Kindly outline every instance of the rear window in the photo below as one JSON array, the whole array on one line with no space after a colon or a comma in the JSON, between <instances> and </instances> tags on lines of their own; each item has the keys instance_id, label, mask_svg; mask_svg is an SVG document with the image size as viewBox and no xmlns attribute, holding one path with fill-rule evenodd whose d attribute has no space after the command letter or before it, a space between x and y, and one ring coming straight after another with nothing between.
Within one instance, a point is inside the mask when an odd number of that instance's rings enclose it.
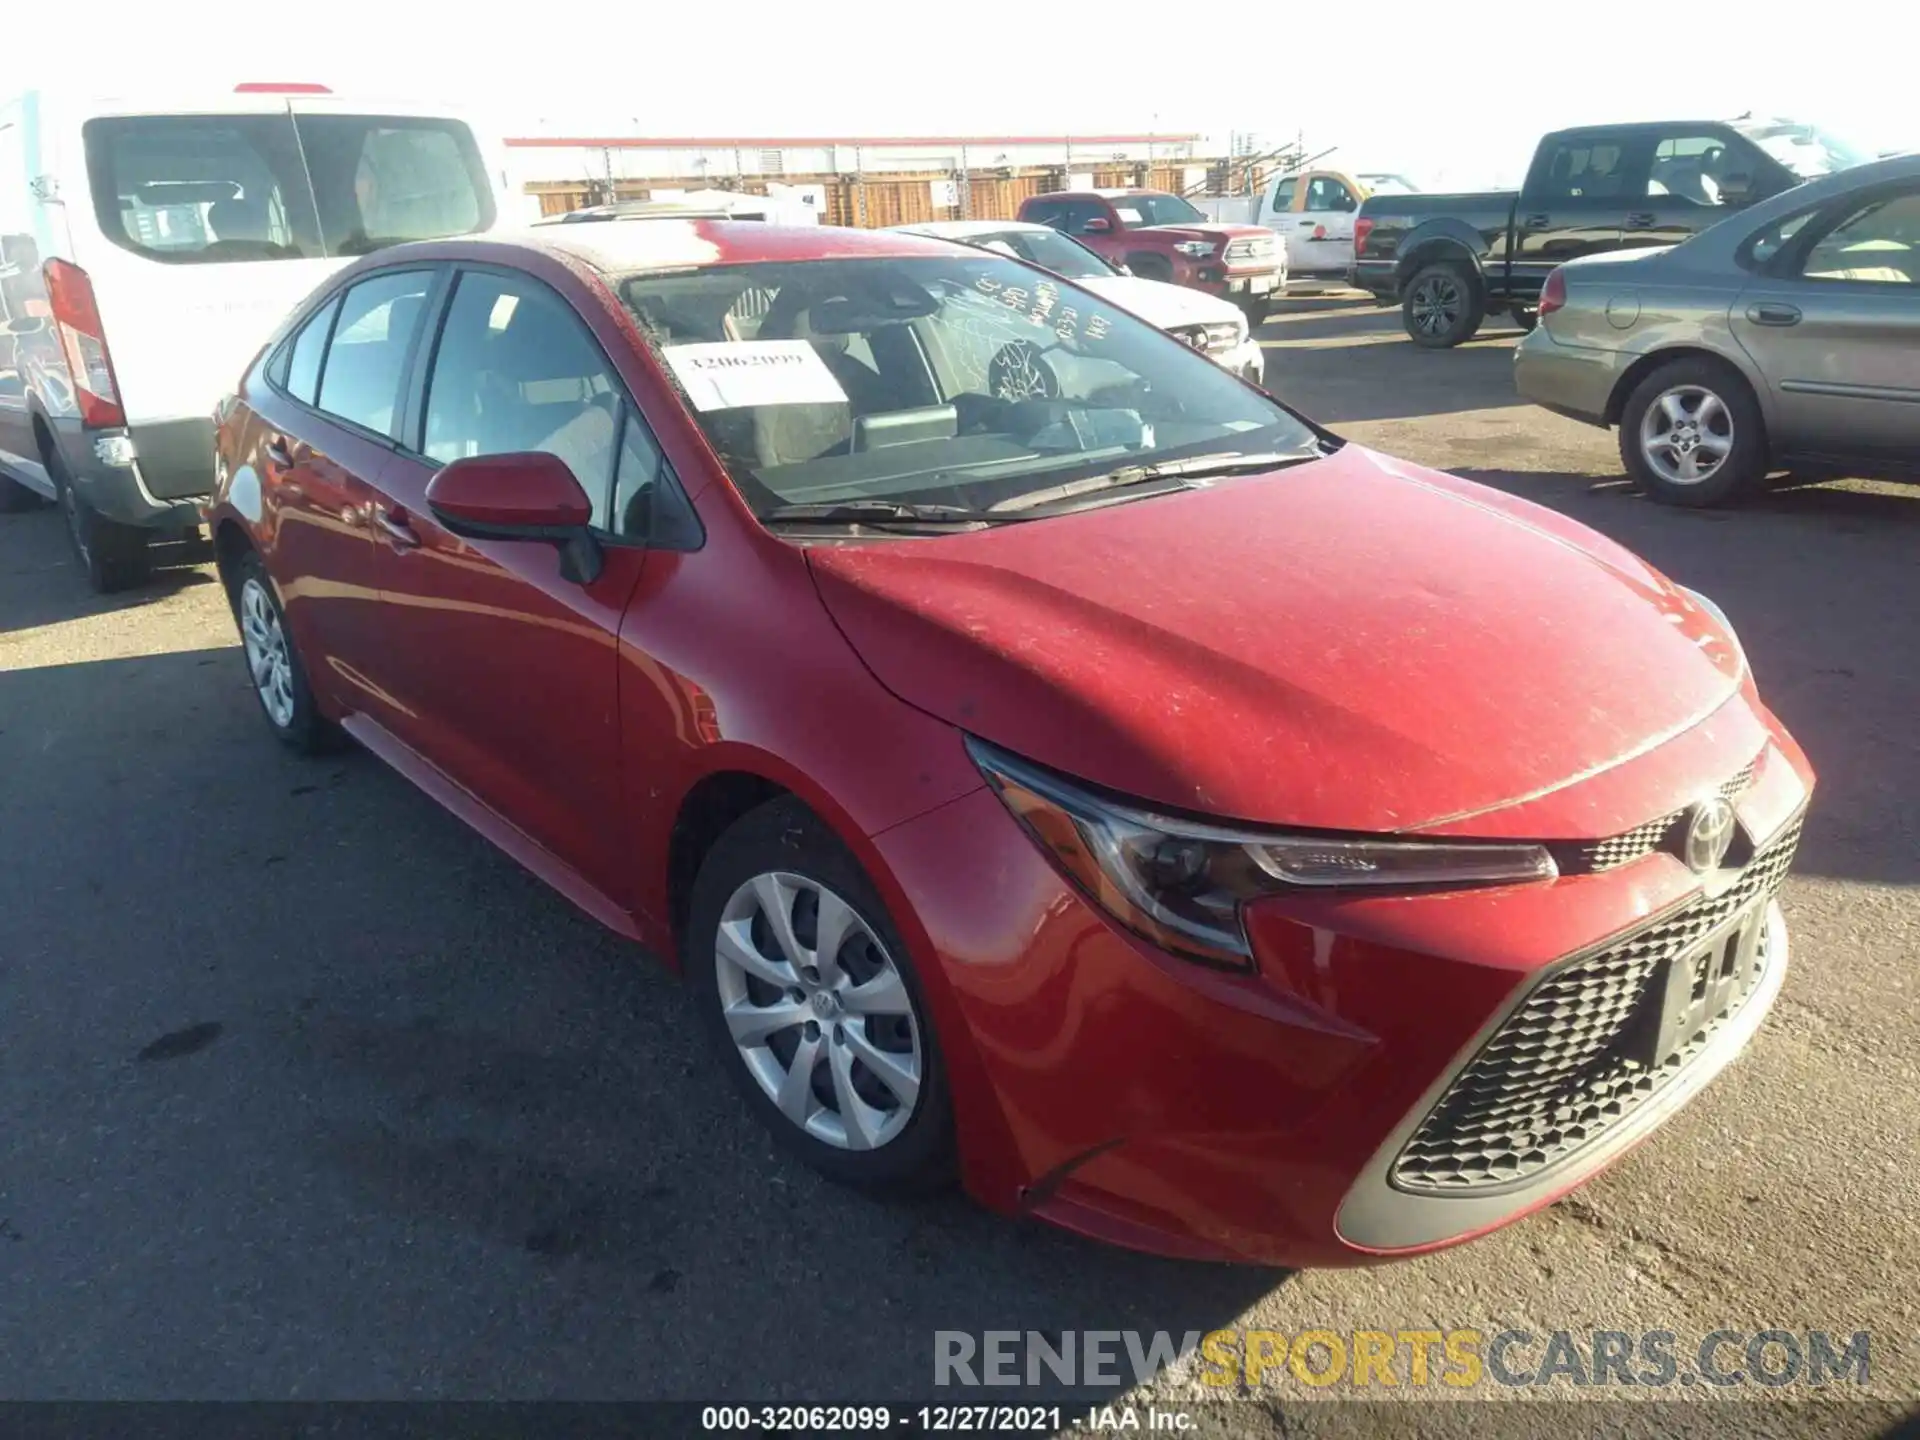
<instances>
[{"instance_id":1,"label":"rear window","mask_svg":"<svg viewBox=\"0 0 1920 1440\"><path fill-rule=\"evenodd\" d=\"M225 263L357 255L399 242L472 233L491 226L496 214L482 159L468 126L449 119L284 114L114 117L88 121L83 130L95 215L103 233L119 247L165 263Z\"/></svg>"}]
</instances>

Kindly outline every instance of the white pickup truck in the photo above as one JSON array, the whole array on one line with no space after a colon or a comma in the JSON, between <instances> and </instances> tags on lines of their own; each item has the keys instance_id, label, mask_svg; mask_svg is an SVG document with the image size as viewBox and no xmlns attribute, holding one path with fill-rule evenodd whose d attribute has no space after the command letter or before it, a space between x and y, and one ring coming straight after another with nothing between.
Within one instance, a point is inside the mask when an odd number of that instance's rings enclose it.
<instances>
[{"instance_id":1,"label":"white pickup truck","mask_svg":"<svg viewBox=\"0 0 1920 1440\"><path fill-rule=\"evenodd\" d=\"M1192 199L1192 203L1215 220L1262 225L1275 231L1285 245L1288 281L1320 280L1344 283L1354 255L1354 218L1362 202L1374 194L1417 194L1417 187L1400 175L1387 173L1352 173L1318 167L1281 176L1270 184L1265 194Z\"/></svg>"}]
</instances>

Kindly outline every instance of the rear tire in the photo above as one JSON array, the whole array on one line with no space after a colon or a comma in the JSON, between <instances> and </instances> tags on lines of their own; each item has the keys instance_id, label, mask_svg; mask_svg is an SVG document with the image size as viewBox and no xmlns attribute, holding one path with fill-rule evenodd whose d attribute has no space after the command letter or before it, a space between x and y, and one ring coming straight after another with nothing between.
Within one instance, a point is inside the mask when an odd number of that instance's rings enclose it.
<instances>
[{"instance_id":1,"label":"rear tire","mask_svg":"<svg viewBox=\"0 0 1920 1440\"><path fill-rule=\"evenodd\" d=\"M248 670L249 683L276 738L300 754L317 755L343 748L346 736L319 713L304 667L276 591L258 554L250 549L234 561L228 573L229 597L242 638L242 656Z\"/></svg>"},{"instance_id":2,"label":"rear tire","mask_svg":"<svg viewBox=\"0 0 1920 1440\"><path fill-rule=\"evenodd\" d=\"M1769 469L1770 449L1760 408L1744 378L1723 363L1699 357L1683 357L1656 368L1637 385L1621 410L1618 441L1624 468L1637 487L1660 503L1701 509L1732 502L1761 489Z\"/></svg>"},{"instance_id":3,"label":"rear tire","mask_svg":"<svg viewBox=\"0 0 1920 1440\"><path fill-rule=\"evenodd\" d=\"M802 802L788 796L754 809L728 829L706 855L694 884L683 951L689 986L724 1066L756 1115L782 1146L831 1179L872 1192L914 1194L947 1185L957 1170L947 1079L925 996L902 941L870 880L837 838ZM830 948L820 942L828 922L843 937Z\"/></svg>"},{"instance_id":4,"label":"rear tire","mask_svg":"<svg viewBox=\"0 0 1920 1440\"><path fill-rule=\"evenodd\" d=\"M86 575L89 585L96 593L109 594L135 588L146 582L151 573L150 532L141 527L127 525L102 517L75 490L56 451L49 446L44 456L66 523L70 544Z\"/></svg>"},{"instance_id":5,"label":"rear tire","mask_svg":"<svg viewBox=\"0 0 1920 1440\"><path fill-rule=\"evenodd\" d=\"M1530 333L1537 327L1539 318L1537 307L1515 306L1509 312L1509 316L1517 327L1524 333Z\"/></svg>"},{"instance_id":6,"label":"rear tire","mask_svg":"<svg viewBox=\"0 0 1920 1440\"><path fill-rule=\"evenodd\" d=\"M1466 265L1452 260L1428 264L1415 273L1405 289L1402 305L1404 330L1417 346L1433 349L1453 348L1475 335L1485 316L1485 302L1477 275Z\"/></svg>"}]
</instances>

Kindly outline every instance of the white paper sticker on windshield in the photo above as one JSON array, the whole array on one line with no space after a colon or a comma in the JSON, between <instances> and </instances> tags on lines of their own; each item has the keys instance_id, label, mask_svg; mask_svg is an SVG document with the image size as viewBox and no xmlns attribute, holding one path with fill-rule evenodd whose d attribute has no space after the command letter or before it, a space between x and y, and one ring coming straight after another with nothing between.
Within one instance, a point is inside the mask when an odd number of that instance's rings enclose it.
<instances>
[{"instance_id":1,"label":"white paper sticker on windshield","mask_svg":"<svg viewBox=\"0 0 1920 1440\"><path fill-rule=\"evenodd\" d=\"M696 409L703 411L772 405L846 403L846 393L810 342L803 340L771 340L767 341L696 343L665 347L663 353Z\"/></svg>"}]
</instances>

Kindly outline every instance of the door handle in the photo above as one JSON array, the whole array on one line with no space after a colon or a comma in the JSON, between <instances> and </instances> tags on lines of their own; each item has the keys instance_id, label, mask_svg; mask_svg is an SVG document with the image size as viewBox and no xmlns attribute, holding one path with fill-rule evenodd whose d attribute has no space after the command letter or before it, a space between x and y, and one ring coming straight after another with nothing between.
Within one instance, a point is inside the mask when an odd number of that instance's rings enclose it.
<instances>
[{"instance_id":1,"label":"door handle","mask_svg":"<svg viewBox=\"0 0 1920 1440\"><path fill-rule=\"evenodd\" d=\"M1657 216L1651 212L1629 212L1625 218L1625 227L1631 229L1646 229L1653 228L1657 222Z\"/></svg>"},{"instance_id":2,"label":"door handle","mask_svg":"<svg viewBox=\"0 0 1920 1440\"><path fill-rule=\"evenodd\" d=\"M1311 228L1317 223L1309 219L1304 219L1297 222L1300 228Z\"/></svg>"},{"instance_id":3,"label":"door handle","mask_svg":"<svg viewBox=\"0 0 1920 1440\"><path fill-rule=\"evenodd\" d=\"M420 535L412 528L408 514L402 507L376 509L373 517L376 524L386 535L390 543L399 549L417 548L422 544Z\"/></svg>"},{"instance_id":4,"label":"door handle","mask_svg":"<svg viewBox=\"0 0 1920 1440\"><path fill-rule=\"evenodd\" d=\"M1534 213L1524 217L1522 221L1523 228L1532 229L1541 229L1546 228L1551 224L1550 216L1545 213Z\"/></svg>"},{"instance_id":5,"label":"door handle","mask_svg":"<svg viewBox=\"0 0 1920 1440\"><path fill-rule=\"evenodd\" d=\"M1798 307L1790 304L1769 302L1757 302L1749 306L1747 313L1749 320L1758 325L1777 327L1785 327L1798 324L1802 317L1802 312Z\"/></svg>"}]
</instances>

